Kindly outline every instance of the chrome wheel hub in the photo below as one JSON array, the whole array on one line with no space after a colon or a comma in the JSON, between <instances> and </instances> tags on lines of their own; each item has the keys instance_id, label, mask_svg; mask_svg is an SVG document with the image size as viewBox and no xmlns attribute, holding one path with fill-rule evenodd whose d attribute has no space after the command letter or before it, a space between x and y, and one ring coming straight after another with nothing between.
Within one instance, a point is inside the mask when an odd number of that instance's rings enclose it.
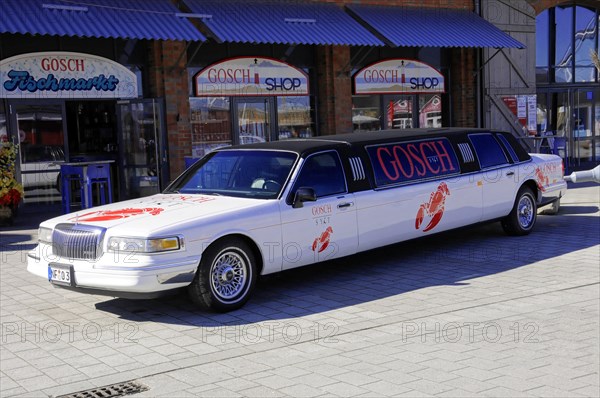
<instances>
[{"instance_id":1,"label":"chrome wheel hub","mask_svg":"<svg viewBox=\"0 0 600 398\"><path fill-rule=\"evenodd\" d=\"M523 196L520 200L518 206L518 218L520 226L525 229L530 227L534 217L534 207L531 198L527 196Z\"/></svg>"},{"instance_id":2,"label":"chrome wheel hub","mask_svg":"<svg viewBox=\"0 0 600 398\"><path fill-rule=\"evenodd\" d=\"M236 253L227 251L223 253L214 261L211 272L211 284L214 292L220 299L229 300L233 299L242 292L246 284L247 274L247 268L246 263L242 257Z\"/></svg>"}]
</instances>

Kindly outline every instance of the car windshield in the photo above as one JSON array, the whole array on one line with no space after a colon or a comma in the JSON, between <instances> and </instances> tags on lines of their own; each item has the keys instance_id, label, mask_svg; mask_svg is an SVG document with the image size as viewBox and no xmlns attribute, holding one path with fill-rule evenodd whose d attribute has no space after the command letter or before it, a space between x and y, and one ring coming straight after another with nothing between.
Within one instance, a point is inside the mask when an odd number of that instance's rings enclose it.
<instances>
[{"instance_id":1,"label":"car windshield","mask_svg":"<svg viewBox=\"0 0 600 398\"><path fill-rule=\"evenodd\" d=\"M165 193L203 194L268 199L273 199L278 197L297 158L296 154L289 152L258 150L225 150L210 154L194 165L170 186L166 189Z\"/></svg>"}]
</instances>

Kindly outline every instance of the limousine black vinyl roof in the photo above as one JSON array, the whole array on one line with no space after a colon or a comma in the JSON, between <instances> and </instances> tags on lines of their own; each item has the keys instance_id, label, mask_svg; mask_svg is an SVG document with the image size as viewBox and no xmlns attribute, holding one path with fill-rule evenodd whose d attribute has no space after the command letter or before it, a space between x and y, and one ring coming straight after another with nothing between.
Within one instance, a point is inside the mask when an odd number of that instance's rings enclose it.
<instances>
[{"instance_id":1,"label":"limousine black vinyl roof","mask_svg":"<svg viewBox=\"0 0 600 398\"><path fill-rule=\"evenodd\" d=\"M465 137L467 133L490 132L490 129L468 128L434 128L430 129L406 129L384 130L368 132L363 132L321 136L303 139L294 139L277 141L266 143L255 143L224 148L224 150L231 149L260 149L283 150L295 152L299 154L310 153L321 150L345 145L354 146L387 142L391 142L395 140L403 140L420 139L439 136L447 137L451 141L455 141Z\"/></svg>"}]
</instances>

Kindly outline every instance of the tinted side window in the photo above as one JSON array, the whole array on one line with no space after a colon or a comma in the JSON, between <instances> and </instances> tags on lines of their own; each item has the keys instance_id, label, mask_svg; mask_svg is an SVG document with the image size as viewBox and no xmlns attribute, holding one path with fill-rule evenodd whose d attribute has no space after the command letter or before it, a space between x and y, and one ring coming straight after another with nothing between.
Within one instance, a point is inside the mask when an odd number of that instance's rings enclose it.
<instances>
[{"instance_id":1,"label":"tinted side window","mask_svg":"<svg viewBox=\"0 0 600 398\"><path fill-rule=\"evenodd\" d=\"M499 143L492 134L486 133L482 134L470 134L469 137L477 153L480 162L481 168L486 168L506 164L507 160L505 155Z\"/></svg>"},{"instance_id":2,"label":"tinted side window","mask_svg":"<svg viewBox=\"0 0 600 398\"><path fill-rule=\"evenodd\" d=\"M514 163L519 161L519 159L516 153L513 148L507 140L502 134L498 134L497 137L502 143L507 150L511 157Z\"/></svg>"},{"instance_id":3,"label":"tinted side window","mask_svg":"<svg viewBox=\"0 0 600 398\"><path fill-rule=\"evenodd\" d=\"M336 152L331 151L310 156L303 165L296 183L296 189L300 187L309 187L314 188L317 198L346 192L346 185L343 170L339 156Z\"/></svg>"}]
</instances>

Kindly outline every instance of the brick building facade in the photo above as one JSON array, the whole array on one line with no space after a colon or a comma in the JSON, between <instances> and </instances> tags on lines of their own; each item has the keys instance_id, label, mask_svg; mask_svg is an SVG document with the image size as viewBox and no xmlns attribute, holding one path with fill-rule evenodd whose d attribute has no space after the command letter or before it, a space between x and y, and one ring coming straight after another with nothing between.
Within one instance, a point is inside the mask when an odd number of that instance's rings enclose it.
<instances>
[{"instance_id":1,"label":"brick building facade","mask_svg":"<svg viewBox=\"0 0 600 398\"><path fill-rule=\"evenodd\" d=\"M171 5L186 15L196 15L188 20L208 39L202 40L143 39L99 36L92 38L76 33L30 32L41 36L4 29L0 34L0 57L6 59L24 53L43 51L57 51L95 54L128 66L140 76L138 98L143 99L158 99L164 111L155 122L156 128L164 131L164 140L156 135L156 153L139 154L138 158L160 163L156 168L132 166L133 177L146 177L134 173L145 173L151 176L164 171L157 190L186 168L184 159L194 154L196 117L206 111L205 107L194 115L196 102L206 100L206 96L197 96L195 92L195 75L209 66L235 57L264 57L283 60L291 66L305 71L309 78L310 94L306 100L311 135L345 133L356 130L355 118L357 105L353 84L355 73L360 69L385 59L411 59L424 61L445 75L446 91L440 95L441 109L439 118L445 126L482 126L479 116L482 100L478 96L480 50L477 46L419 47L390 46L389 41L383 41L381 46L371 49L366 46L319 44L270 44L266 42L240 42L221 40L210 25L184 1L170 1ZM384 6L388 7L465 10L475 14L478 2L471 0L363 0L359 1L337 0L322 0L305 3L334 5L343 10L349 5ZM391 111L392 102L404 100L406 96L388 97L380 96L369 103L381 113L374 129L390 127ZM15 135L19 130L18 116L12 115L13 104L20 104L19 99L12 98L0 98L0 113L9 132ZM97 108L96 103L83 102L70 104L71 98L62 103L65 135L73 135L69 114ZM229 143L242 143L237 129L242 117L233 109L244 98L230 97L224 103L230 110L227 119L234 137ZM115 134L122 134L123 117L117 110L112 115L109 110L108 121L114 121ZM285 102L268 98L276 125ZM530 5L538 11L556 4L556 1L529 0ZM120 149L112 155L118 167L125 166L122 159L126 158L128 149ZM68 157L74 154L72 138L65 137L65 149ZM119 170L119 184L129 184L133 179ZM141 193L121 188L120 200ZM423 105L416 94L409 100L415 109ZM122 101L116 99L111 103L102 104L104 108L118 107ZM418 127L420 114L414 113L410 126ZM286 3L272 0L271 7L285 7ZM368 32L381 39L380 35L370 26ZM289 132L273 132L275 138ZM124 143L124 138L117 137L114 142ZM75 145L81 153L85 145ZM24 37L28 44L22 45Z\"/></svg>"}]
</instances>

